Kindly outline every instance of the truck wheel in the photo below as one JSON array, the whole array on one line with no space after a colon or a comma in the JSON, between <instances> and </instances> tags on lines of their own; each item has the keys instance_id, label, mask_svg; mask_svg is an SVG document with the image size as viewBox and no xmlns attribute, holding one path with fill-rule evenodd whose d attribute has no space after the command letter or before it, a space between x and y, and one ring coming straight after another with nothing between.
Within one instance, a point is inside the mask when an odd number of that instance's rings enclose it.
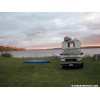
<instances>
[{"instance_id":1,"label":"truck wheel","mask_svg":"<svg viewBox=\"0 0 100 100\"><path fill-rule=\"evenodd\" d=\"M63 69L63 65L60 65L60 68Z\"/></svg>"},{"instance_id":2,"label":"truck wheel","mask_svg":"<svg viewBox=\"0 0 100 100\"><path fill-rule=\"evenodd\" d=\"M60 65L61 69L66 69L66 67L62 65Z\"/></svg>"},{"instance_id":3,"label":"truck wheel","mask_svg":"<svg viewBox=\"0 0 100 100\"><path fill-rule=\"evenodd\" d=\"M82 69L84 65L82 61L81 66Z\"/></svg>"}]
</instances>

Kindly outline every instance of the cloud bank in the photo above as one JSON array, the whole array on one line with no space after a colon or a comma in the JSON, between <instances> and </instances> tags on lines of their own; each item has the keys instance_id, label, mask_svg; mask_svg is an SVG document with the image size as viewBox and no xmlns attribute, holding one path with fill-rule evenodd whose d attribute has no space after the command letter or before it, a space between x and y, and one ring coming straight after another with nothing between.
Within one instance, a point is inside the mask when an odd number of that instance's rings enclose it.
<instances>
[{"instance_id":1,"label":"cloud bank","mask_svg":"<svg viewBox=\"0 0 100 100\"><path fill-rule=\"evenodd\" d=\"M35 49L48 48L61 47L61 43L64 37L65 36L69 36L71 37L80 39L82 41L82 45L100 45L100 13L82 13L72 12L74 13L66 12L59 13L53 12L40 12L42 13L36 12L19 12L13 13L15 12L6 13L0 12L0 45L9 46L13 46L22 47L28 49Z\"/></svg>"}]
</instances>

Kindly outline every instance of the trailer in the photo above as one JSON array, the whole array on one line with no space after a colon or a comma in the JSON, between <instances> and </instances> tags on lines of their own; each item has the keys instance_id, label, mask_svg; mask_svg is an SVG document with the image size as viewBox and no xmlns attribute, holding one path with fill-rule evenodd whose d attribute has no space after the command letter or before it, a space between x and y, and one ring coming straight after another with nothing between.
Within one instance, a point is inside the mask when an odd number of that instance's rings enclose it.
<instances>
[{"instance_id":1,"label":"trailer","mask_svg":"<svg viewBox=\"0 0 100 100\"><path fill-rule=\"evenodd\" d=\"M78 39L74 38L74 39L71 38L66 36L64 39L64 41L62 43L62 53L60 54L60 58L61 62L60 60L60 66L62 69L71 68L79 68L83 67L83 63L81 55L83 54L81 51L81 43Z\"/></svg>"}]
</instances>

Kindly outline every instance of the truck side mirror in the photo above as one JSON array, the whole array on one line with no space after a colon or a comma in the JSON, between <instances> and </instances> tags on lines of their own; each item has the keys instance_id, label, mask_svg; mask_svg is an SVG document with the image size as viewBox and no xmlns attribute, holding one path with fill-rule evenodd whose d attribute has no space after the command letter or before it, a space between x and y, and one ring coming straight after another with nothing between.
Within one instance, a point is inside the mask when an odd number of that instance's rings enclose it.
<instances>
[{"instance_id":1,"label":"truck side mirror","mask_svg":"<svg viewBox=\"0 0 100 100\"><path fill-rule=\"evenodd\" d=\"M62 55L62 53L59 54Z\"/></svg>"},{"instance_id":2,"label":"truck side mirror","mask_svg":"<svg viewBox=\"0 0 100 100\"><path fill-rule=\"evenodd\" d=\"M83 55L82 51L81 54L82 55Z\"/></svg>"}]
</instances>

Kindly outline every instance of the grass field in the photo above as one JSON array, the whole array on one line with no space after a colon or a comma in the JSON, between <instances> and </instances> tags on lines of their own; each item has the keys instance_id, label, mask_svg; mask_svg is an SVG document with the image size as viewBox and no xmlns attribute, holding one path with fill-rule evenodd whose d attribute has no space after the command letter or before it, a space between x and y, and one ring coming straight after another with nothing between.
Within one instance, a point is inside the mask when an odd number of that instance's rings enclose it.
<instances>
[{"instance_id":1,"label":"grass field","mask_svg":"<svg viewBox=\"0 0 100 100\"><path fill-rule=\"evenodd\" d=\"M47 58L40 58L43 59L47 59L51 61L51 63L43 64L26 64L22 62L29 59L34 59L32 58L6 58L0 57L0 87L62 87L66 86L68 87L72 85L96 85L100 86L100 60L95 60L92 58L85 58L83 59L84 63L84 67L81 69L73 69L61 70L59 66L59 59Z\"/></svg>"}]
</instances>

